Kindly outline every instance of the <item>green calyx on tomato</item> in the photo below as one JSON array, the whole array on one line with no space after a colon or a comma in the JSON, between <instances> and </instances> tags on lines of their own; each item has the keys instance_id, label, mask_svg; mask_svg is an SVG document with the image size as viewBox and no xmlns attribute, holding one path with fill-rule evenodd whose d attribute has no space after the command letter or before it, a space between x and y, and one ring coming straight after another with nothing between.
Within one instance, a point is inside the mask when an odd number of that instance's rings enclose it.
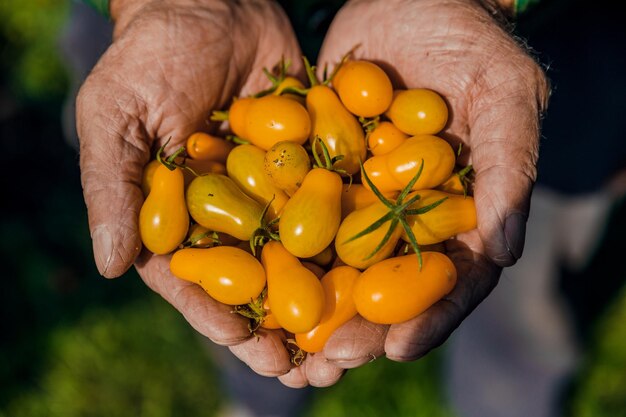
<instances>
[{"instance_id":1,"label":"green calyx on tomato","mask_svg":"<svg viewBox=\"0 0 626 417\"><path fill-rule=\"evenodd\" d=\"M312 144L311 148L311 152L313 157L315 161L314 167L326 169L337 173L340 175L345 175L349 177L350 183L352 183L352 175L345 170L340 168L334 168L334 164L344 159L344 155L338 155L331 157L327 146L322 139L318 136L316 136ZM321 149L324 160L322 161L318 152L318 144Z\"/></svg>"},{"instance_id":2,"label":"green calyx on tomato","mask_svg":"<svg viewBox=\"0 0 626 417\"><path fill-rule=\"evenodd\" d=\"M416 209L410 209L409 207L422 197L418 193L406 201L404 201L413 186L419 178L424 168L424 162L422 158L419 169L415 175L404 188L398 196L395 202L386 198L370 180L361 163L361 170L362 176L378 199L389 209L388 213L377 220L365 229L348 239L343 243L351 242L376 230L390 220L390 224L387 233L375 248L364 260L368 259L375 255L387 242L393 234L396 228L400 226L404 229L412 247L418 257L420 270L422 266L422 258L420 250L414 234L407 220L407 216L424 214L434 209L446 200L445 197L427 206Z\"/></svg>"},{"instance_id":3,"label":"green calyx on tomato","mask_svg":"<svg viewBox=\"0 0 626 417\"><path fill-rule=\"evenodd\" d=\"M234 306L234 312L251 320L248 325L248 328L251 334L255 335L256 330L261 326L267 313L263 306L266 298L267 298L267 285L258 297L247 304L239 305Z\"/></svg>"},{"instance_id":4,"label":"green calyx on tomato","mask_svg":"<svg viewBox=\"0 0 626 417\"><path fill-rule=\"evenodd\" d=\"M256 248L261 247L270 240L280 241L280 235L273 230L275 225L280 221L280 215L269 221L266 220L268 211L274 199L273 197L265 206L261 214L259 221L260 226L255 230L250 239L250 247L252 254L256 256Z\"/></svg>"}]
</instances>

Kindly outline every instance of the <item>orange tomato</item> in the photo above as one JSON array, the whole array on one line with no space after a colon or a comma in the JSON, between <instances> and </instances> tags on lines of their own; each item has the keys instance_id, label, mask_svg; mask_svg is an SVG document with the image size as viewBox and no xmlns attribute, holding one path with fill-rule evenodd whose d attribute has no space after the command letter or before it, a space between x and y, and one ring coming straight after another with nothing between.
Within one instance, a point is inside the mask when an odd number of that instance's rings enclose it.
<instances>
[{"instance_id":1,"label":"orange tomato","mask_svg":"<svg viewBox=\"0 0 626 417\"><path fill-rule=\"evenodd\" d=\"M251 105L256 99L250 97L245 98L239 98L234 100L229 109L228 114L228 119L230 130L237 136L244 139L247 139L247 126L246 122L248 115L248 111Z\"/></svg>"},{"instance_id":2,"label":"orange tomato","mask_svg":"<svg viewBox=\"0 0 626 417\"><path fill-rule=\"evenodd\" d=\"M407 139L390 153L369 158L363 165L364 170L374 185L381 191L390 191L403 189L417 173L421 165L421 159L424 161L422 174L411 189L424 189L433 188L444 182L451 174L455 164L455 154L448 142L436 136L428 135L421 135Z\"/></svg>"},{"instance_id":3,"label":"orange tomato","mask_svg":"<svg viewBox=\"0 0 626 417\"><path fill-rule=\"evenodd\" d=\"M248 195L264 207L268 204L270 204L268 212L270 220L276 218L289 199L286 193L274 185L270 178L266 173L264 168L266 152L253 145L246 144L235 147L229 155L226 165L228 174L238 187Z\"/></svg>"},{"instance_id":4,"label":"orange tomato","mask_svg":"<svg viewBox=\"0 0 626 417\"><path fill-rule=\"evenodd\" d=\"M297 333L295 337L297 345L303 350L307 352L313 353L322 351L326 342L335 330L355 316L357 312L353 296L353 288L361 273L359 270L348 266L342 266L333 269L324 275L320 281L324 290L325 300L324 310L319 324L307 333Z\"/></svg>"},{"instance_id":5,"label":"orange tomato","mask_svg":"<svg viewBox=\"0 0 626 417\"><path fill-rule=\"evenodd\" d=\"M393 94L393 88L390 80L386 73L378 66L371 62L358 60L344 62L341 66L332 80L333 86L345 107L352 113L362 117L373 117L384 113L392 102Z\"/></svg>"},{"instance_id":6,"label":"orange tomato","mask_svg":"<svg viewBox=\"0 0 626 417\"><path fill-rule=\"evenodd\" d=\"M233 148L234 144L223 139L203 132L196 132L189 136L186 143L186 152L192 159L199 160L210 160L224 163L228 155Z\"/></svg>"},{"instance_id":7,"label":"orange tomato","mask_svg":"<svg viewBox=\"0 0 626 417\"><path fill-rule=\"evenodd\" d=\"M407 200L418 193L421 197L417 202L411 205L410 209L418 209L434 203L443 198L447 198L438 206L424 214L407 216L407 221L419 245L428 245L438 243L448 239L460 233L475 229L477 225L476 210L473 197L447 193L436 190L421 190L408 194ZM403 232L402 238L408 242L408 237Z\"/></svg>"},{"instance_id":8,"label":"orange tomato","mask_svg":"<svg viewBox=\"0 0 626 417\"><path fill-rule=\"evenodd\" d=\"M360 171L359 161L365 160L366 150L363 128L357 120L343 105L331 88L323 85L317 85L310 88L306 98L306 104L311 118L312 126L310 138L312 144L317 136L323 141L327 148L331 157L343 155L343 159L335 163L334 168L345 170L348 174L354 174Z\"/></svg>"},{"instance_id":9,"label":"orange tomato","mask_svg":"<svg viewBox=\"0 0 626 417\"><path fill-rule=\"evenodd\" d=\"M202 175L210 173L225 175L227 174L227 172L225 164L221 162L209 160L199 160L187 159L184 164L192 170L186 169L183 170L184 178L186 188L198 175Z\"/></svg>"},{"instance_id":10,"label":"orange tomato","mask_svg":"<svg viewBox=\"0 0 626 417\"><path fill-rule=\"evenodd\" d=\"M341 218L341 200L342 180L338 173L322 168L314 168L306 176L301 186L291 197L283 208L279 224L279 232L281 241L286 249L295 256L302 258L312 257L318 254L331 244L338 228Z\"/></svg>"},{"instance_id":11,"label":"orange tomato","mask_svg":"<svg viewBox=\"0 0 626 417\"><path fill-rule=\"evenodd\" d=\"M409 136L400 130L390 122L384 121L379 123L369 134L367 138L368 142L368 148L372 154L375 156L387 154L404 142Z\"/></svg>"},{"instance_id":12,"label":"orange tomato","mask_svg":"<svg viewBox=\"0 0 626 417\"><path fill-rule=\"evenodd\" d=\"M422 252L423 265L420 271L417 255L408 255L387 259L373 265L363 272L355 284L353 295L358 313L372 323L388 324L400 323L412 319L420 314L451 291L456 284L457 274L455 266L446 255L436 252Z\"/></svg>"},{"instance_id":13,"label":"orange tomato","mask_svg":"<svg viewBox=\"0 0 626 417\"><path fill-rule=\"evenodd\" d=\"M184 241L189 225L189 217L185 203L183 175L179 167L171 170L164 165L160 164L154 171L150 191L140 210L139 217L139 232L144 246L153 253L158 255L169 253L178 247Z\"/></svg>"},{"instance_id":14,"label":"orange tomato","mask_svg":"<svg viewBox=\"0 0 626 417\"><path fill-rule=\"evenodd\" d=\"M300 80L296 78L291 76L287 76L279 83L276 89L273 94L278 95L292 99L298 101L300 104L305 105L305 97L295 94L285 93L287 94L282 94L283 90L290 88L305 89L304 84Z\"/></svg>"},{"instance_id":15,"label":"orange tomato","mask_svg":"<svg viewBox=\"0 0 626 417\"><path fill-rule=\"evenodd\" d=\"M269 302L270 309L281 327L292 333L301 333L308 332L319 323L324 306L324 291L320 282L316 275L301 264L299 260L285 249L281 243L275 241L271 241L262 246L261 261L266 271Z\"/></svg>"},{"instance_id":16,"label":"orange tomato","mask_svg":"<svg viewBox=\"0 0 626 417\"><path fill-rule=\"evenodd\" d=\"M279 141L291 141L302 145L308 139L311 129L311 120L307 111L300 103L287 97L268 95L254 100L248 107L245 121L246 139L263 150L268 150Z\"/></svg>"},{"instance_id":17,"label":"orange tomato","mask_svg":"<svg viewBox=\"0 0 626 417\"><path fill-rule=\"evenodd\" d=\"M227 246L219 246L206 249L191 248L181 249L173 254L170 264L170 270L176 277L199 284L212 298L224 304L233 305L247 304L258 298L265 286L266 282L265 272L261 264L255 257L244 251L235 247Z\"/></svg>"},{"instance_id":18,"label":"orange tomato","mask_svg":"<svg viewBox=\"0 0 626 417\"><path fill-rule=\"evenodd\" d=\"M445 128L448 118L448 109L446 103L440 95L431 90L421 88L419 89L399 90L394 92L393 100L389 108L385 114L400 130L410 135L436 134Z\"/></svg>"}]
</instances>

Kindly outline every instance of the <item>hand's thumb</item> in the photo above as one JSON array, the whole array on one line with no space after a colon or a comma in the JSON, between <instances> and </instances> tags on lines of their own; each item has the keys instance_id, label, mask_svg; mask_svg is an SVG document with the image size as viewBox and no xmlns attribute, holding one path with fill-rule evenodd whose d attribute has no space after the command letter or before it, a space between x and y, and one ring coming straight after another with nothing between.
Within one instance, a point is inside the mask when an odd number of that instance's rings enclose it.
<instances>
[{"instance_id":1,"label":"hand's thumb","mask_svg":"<svg viewBox=\"0 0 626 417\"><path fill-rule=\"evenodd\" d=\"M95 260L99 271L103 276L111 278L122 275L133 263L141 248L141 244L137 223L138 215L143 199L140 185L143 167L149 159L150 149L142 124L133 114L139 114L138 110L128 107L122 108L121 103L137 103L134 99L125 102L118 96L116 101L103 89L91 86L88 80L81 90L77 99L77 129L80 140L80 159L82 187L87 207Z\"/></svg>"}]
</instances>

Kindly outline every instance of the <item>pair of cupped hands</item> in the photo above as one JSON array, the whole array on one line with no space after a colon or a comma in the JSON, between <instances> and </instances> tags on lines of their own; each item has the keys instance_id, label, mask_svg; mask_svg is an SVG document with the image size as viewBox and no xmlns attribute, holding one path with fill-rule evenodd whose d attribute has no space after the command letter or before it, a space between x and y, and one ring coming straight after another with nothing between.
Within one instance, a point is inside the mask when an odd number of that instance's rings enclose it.
<instances>
[{"instance_id":1,"label":"pair of cupped hands","mask_svg":"<svg viewBox=\"0 0 626 417\"><path fill-rule=\"evenodd\" d=\"M319 54L318 67L333 66L357 44L356 57L377 62L391 73L395 86L430 88L445 96L452 114L443 136L455 146L463 144L462 162L472 164L476 174L474 192L479 227L444 244L458 271L458 282L453 292L411 321L389 326L373 324L358 316L335 332L321 353L310 354L299 368L291 365L283 331L258 329L256 338L249 333L247 318L231 313L232 307L215 302L197 285L177 279L169 272L169 256L156 256L143 249L138 232L138 217L143 198L141 187L142 171L155 149L171 138L166 154L181 146L190 134L205 127L209 111L225 108L233 96L244 96L268 87L262 68L272 68L283 56L292 62L291 70L302 75L301 52L288 19L277 3L264 0L146 0L142 1L112 0L111 11L115 23L114 40L83 85L77 100L77 126L80 139L80 166L96 265L104 277L119 277L134 264L145 283L175 307L196 330L216 343L225 346L260 375L276 377L288 387L327 386L338 381L346 369L357 367L384 355L395 361L413 361L440 345L497 284L502 267L513 265L522 253L531 190L536 176L540 119L550 91L542 70L500 23L498 4L473 0L350 0L336 15Z\"/></svg>"}]
</instances>

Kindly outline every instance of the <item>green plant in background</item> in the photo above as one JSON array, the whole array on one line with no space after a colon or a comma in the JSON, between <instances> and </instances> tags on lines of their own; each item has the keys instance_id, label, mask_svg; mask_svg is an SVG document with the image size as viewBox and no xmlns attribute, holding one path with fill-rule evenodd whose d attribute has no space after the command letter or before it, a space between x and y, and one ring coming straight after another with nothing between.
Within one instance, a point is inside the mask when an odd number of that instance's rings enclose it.
<instances>
[{"instance_id":1,"label":"green plant in background","mask_svg":"<svg viewBox=\"0 0 626 417\"><path fill-rule=\"evenodd\" d=\"M357 369L350 370L339 383L332 387L320 390L315 393L311 406L305 417L378 417L383 416L406 417L447 417L453 415L444 397L440 369L441 360L439 354L433 353L413 363L397 363L383 358Z\"/></svg>"},{"instance_id":2,"label":"green plant in background","mask_svg":"<svg viewBox=\"0 0 626 417\"><path fill-rule=\"evenodd\" d=\"M570 397L568 415L572 417L626 417L626 287L622 287L621 293L594 327L592 341L592 345L587 353L585 362L575 381L574 389Z\"/></svg>"},{"instance_id":3,"label":"green plant in background","mask_svg":"<svg viewBox=\"0 0 626 417\"><path fill-rule=\"evenodd\" d=\"M23 392L11 400L0 413L2 417L29 417L52 416L74 417L97 416L135 417L196 416L213 415L219 404L221 394L215 375L214 369L202 341L175 310L154 294L147 298L115 310L100 308L90 310L75 325L57 329L50 337L48 360L34 388Z\"/></svg>"},{"instance_id":4,"label":"green plant in background","mask_svg":"<svg viewBox=\"0 0 626 417\"><path fill-rule=\"evenodd\" d=\"M65 93L67 86L66 74L59 55L58 39L60 30L68 16L70 0L21 0L17 1L3 0L0 4L0 37L5 45L0 51L2 71L15 96L37 101L47 100L51 97L60 97Z\"/></svg>"}]
</instances>

